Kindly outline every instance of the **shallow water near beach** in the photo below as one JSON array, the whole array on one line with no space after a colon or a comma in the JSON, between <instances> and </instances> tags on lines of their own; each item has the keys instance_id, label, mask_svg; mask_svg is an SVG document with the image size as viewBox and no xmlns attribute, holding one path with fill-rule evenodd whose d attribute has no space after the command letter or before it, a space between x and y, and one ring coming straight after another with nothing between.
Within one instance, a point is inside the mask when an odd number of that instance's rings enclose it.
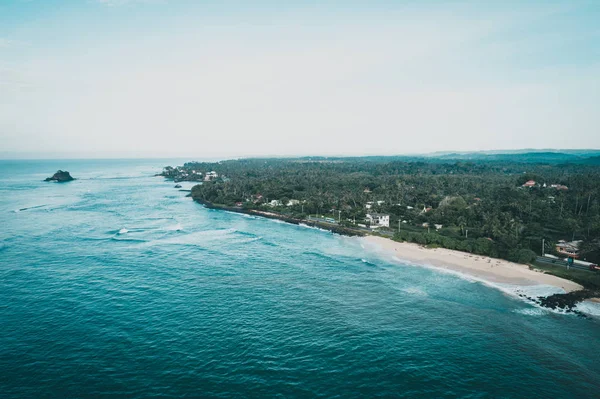
<instances>
[{"instance_id":1,"label":"shallow water near beach","mask_svg":"<svg viewBox=\"0 0 600 399\"><path fill-rule=\"evenodd\" d=\"M260 218L205 209L161 178L151 176L167 164L181 164L183 160L109 160L103 161L0 161L0 390L2 397L237 397L458 397L595 398L600 390L600 321L539 309L493 287L434 269L414 266L362 247L361 240ZM64 184L41 182L58 169L67 169L79 180Z\"/></svg>"}]
</instances>

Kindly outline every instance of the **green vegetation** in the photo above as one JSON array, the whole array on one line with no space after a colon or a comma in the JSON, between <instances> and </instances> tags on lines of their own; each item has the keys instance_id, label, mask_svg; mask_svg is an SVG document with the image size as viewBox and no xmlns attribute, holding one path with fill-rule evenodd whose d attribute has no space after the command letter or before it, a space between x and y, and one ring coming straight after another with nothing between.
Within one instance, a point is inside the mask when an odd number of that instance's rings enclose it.
<instances>
[{"instance_id":1,"label":"green vegetation","mask_svg":"<svg viewBox=\"0 0 600 399\"><path fill-rule=\"evenodd\" d=\"M534 265L536 269L540 269L546 273L550 274L573 281L581 285L585 288L591 290L600 290L600 273L591 273L587 271L572 268L567 270L566 267L535 262Z\"/></svg>"},{"instance_id":2,"label":"green vegetation","mask_svg":"<svg viewBox=\"0 0 600 399\"><path fill-rule=\"evenodd\" d=\"M489 157L479 156L466 159L464 154L425 158L405 157L247 159L210 163L187 163L180 170L202 172L215 171L219 176L194 187L191 194L194 199L229 206L266 210L301 219L309 215L326 215L346 226L363 223L367 212L373 211L390 215L389 235L393 234L395 239L442 247L529 263L541 252L542 239L547 240L546 252L551 252L557 240L582 240L583 258L597 263L600 257L600 167L596 161L598 152L569 154L551 153L494 155ZM535 180L535 187L521 187L528 180ZM552 185L565 186L569 189L555 189ZM169 168L170 178L178 179Z\"/></svg>"}]
</instances>

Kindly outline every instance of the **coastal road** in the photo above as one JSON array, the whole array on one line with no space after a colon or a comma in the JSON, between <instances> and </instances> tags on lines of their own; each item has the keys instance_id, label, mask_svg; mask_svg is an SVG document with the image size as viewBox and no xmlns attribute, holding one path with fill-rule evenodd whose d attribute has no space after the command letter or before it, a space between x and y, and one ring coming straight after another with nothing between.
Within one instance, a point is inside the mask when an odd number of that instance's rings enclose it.
<instances>
[{"instance_id":1,"label":"coastal road","mask_svg":"<svg viewBox=\"0 0 600 399\"><path fill-rule=\"evenodd\" d=\"M537 262L557 266L567 267L567 261L560 259L555 259L544 257L539 256L536 260ZM585 270L591 272L593 272L587 266L575 264L572 264L570 267L574 269Z\"/></svg>"}]
</instances>

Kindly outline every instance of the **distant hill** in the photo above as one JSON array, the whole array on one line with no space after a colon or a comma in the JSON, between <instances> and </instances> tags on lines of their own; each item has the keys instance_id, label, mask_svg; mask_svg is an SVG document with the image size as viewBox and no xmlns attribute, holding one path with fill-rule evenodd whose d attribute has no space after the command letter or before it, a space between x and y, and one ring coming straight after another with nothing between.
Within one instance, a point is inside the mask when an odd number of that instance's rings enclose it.
<instances>
[{"instance_id":1,"label":"distant hill","mask_svg":"<svg viewBox=\"0 0 600 399\"><path fill-rule=\"evenodd\" d=\"M499 161L533 163L567 163L581 160L582 157L572 154L549 152L532 152L530 153L489 154L481 153L455 154L450 154L438 157L436 158L449 159L473 160L480 161Z\"/></svg>"},{"instance_id":2,"label":"distant hill","mask_svg":"<svg viewBox=\"0 0 600 399\"><path fill-rule=\"evenodd\" d=\"M461 156L466 155L478 154L481 155L504 155L517 154L540 153L558 153L574 155L578 155L584 157L588 157L598 155L600 155L600 149L520 149L516 150L494 150L472 151L440 151L422 155L438 157L452 154Z\"/></svg>"},{"instance_id":3,"label":"distant hill","mask_svg":"<svg viewBox=\"0 0 600 399\"><path fill-rule=\"evenodd\" d=\"M550 150L545 151L535 150L529 151L519 150L517 151L497 152L493 151L479 152L445 153L438 153L430 154L427 158L450 160L488 161L524 163L546 163L550 164L577 163L594 164L593 159L600 158L600 151L596 150L566 150L562 151Z\"/></svg>"},{"instance_id":4,"label":"distant hill","mask_svg":"<svg viewBox=\"0 0 600 399\"><path fill-rule=\"evenodd\" d=\"M470 162L479 163L484 162L538 164L573 164L600 165L600 150L545 150L526 149L522 150L468 152L439 152L427 154L401 155L388 155L348 156L312 156L281 158L272 158L264 157L252 159L279 159L303 162L338 162L358 161L378 163L401 162L451 163L456 162Z\"/></svg>"}]
</instances>

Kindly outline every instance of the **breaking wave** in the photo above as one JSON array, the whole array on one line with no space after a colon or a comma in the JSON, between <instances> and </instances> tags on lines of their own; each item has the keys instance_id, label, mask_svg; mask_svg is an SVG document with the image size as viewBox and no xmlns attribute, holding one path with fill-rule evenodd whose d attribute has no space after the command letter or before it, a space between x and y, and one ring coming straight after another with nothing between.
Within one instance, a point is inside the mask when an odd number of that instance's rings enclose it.
<instances>
[{"instance_id":1,"label":"breaking wave","mask_svg":"<svg viewBox=\"0 0 600 399\"><path fill-rule=\"evenodd\" d=\"M427 292L426 292L419 288L415 287L408 287L400 290L408 294L420 296L428 296Z\"/></svg>"},{"instance_id":2,"label":"breaking wave","mask_svg":"<svg viewBox=\"0 0 600 399\"><path fill-rule=\"evenodd\" d=\"M166 227L165 230L170 231L179 231L183 230L181 223L177 223L177 224L170 226Z\"/></svg>"}]
</instances>

